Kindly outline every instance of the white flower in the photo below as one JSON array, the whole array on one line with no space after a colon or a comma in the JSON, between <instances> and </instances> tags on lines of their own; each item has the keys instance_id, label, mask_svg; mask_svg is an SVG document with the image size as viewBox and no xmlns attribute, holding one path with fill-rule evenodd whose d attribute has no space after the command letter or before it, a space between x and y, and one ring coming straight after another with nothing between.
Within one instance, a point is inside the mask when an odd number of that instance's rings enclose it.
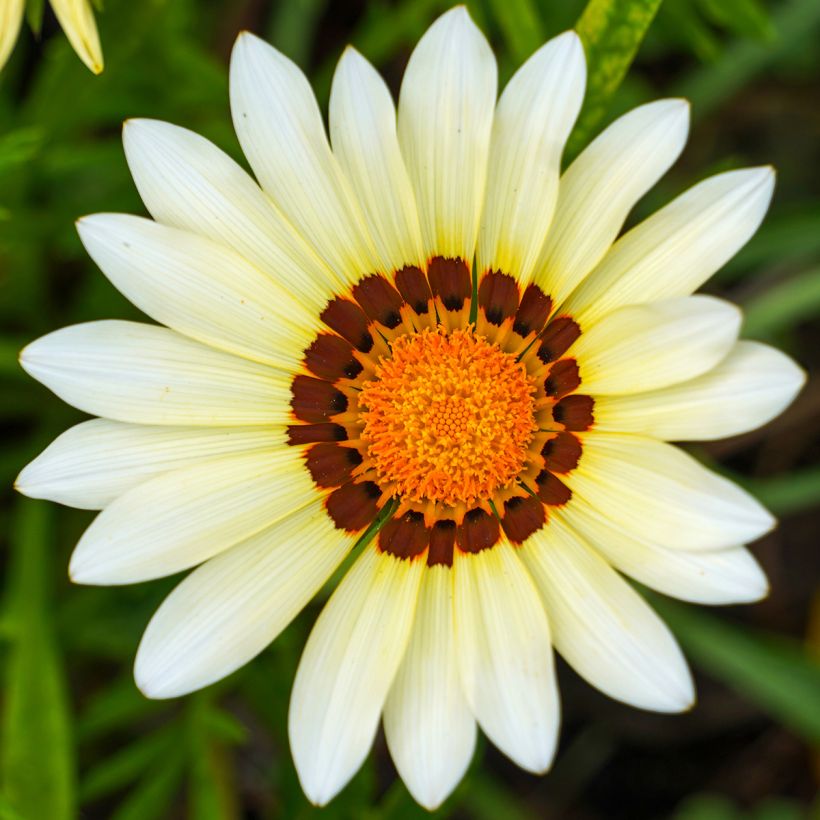
<instances>
[{"instance_id":1,"label":"white flower","mask_svg":"<svg viewBox=\"0 0 820 820\"><path fill-rule=\"evenodd\" d=\"M618 239L629 210L678 157L687 136L688 106L676 99L641 106L610 125L558 179L562 149L581 105L586 77L582 47L572 31L549 41L515 74L496 104L496 66L489 45L461 7L434 22L409 59L397 112L385 84L361 55L348 48L335 73L330 106L331 149L310 85L294 63L250 34L239 37L231 64L231 101L236 131L261 188L215 146L182 128L143 119L126 123L124 148L140 193L154 220L105 213L80 220L79 233L92 258L127 297L164 327L109 320L66 328L32 343L21 355L24 367L66 401L99 417L60 436L18 479L22 493L102 511L76 547L70 573L78 583L123 585L197 567L168 597L147 628L136 659L136 682L151 697L179 696L224 677L262 651L318 591L360 538L365 545L314 626L298 669L290 709L290 745L308 798L324 804L342 788L367 756L382 714L391 755L411 793L431 809L451 792L470 763L478 725L504 753L528 771L545 772L554 755L559 719L552 646L593 685L625 703L667 713L689 708L695 696L686 664L670 632L619 573L684 600L715 604L757 600L766 593L766 578L743 545L772 527L772 517L749 495L666 442L734 435L763 424L790 403L804 376L789 358L761 344L738 341L740 311L720 299L690 295L749 239L764 216L774 183L768 167L724 173L699 184Z\"/></svg>"}]
</instances>

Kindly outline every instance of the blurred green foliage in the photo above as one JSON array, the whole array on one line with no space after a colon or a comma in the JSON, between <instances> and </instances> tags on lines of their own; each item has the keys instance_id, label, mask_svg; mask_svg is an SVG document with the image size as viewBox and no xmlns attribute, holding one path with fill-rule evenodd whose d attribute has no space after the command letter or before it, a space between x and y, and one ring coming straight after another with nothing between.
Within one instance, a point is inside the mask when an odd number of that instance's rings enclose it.
<instances>
[{"instance_id":1,"label":"blurred green foliage","mask_svg":"<svg viewBox=\"0 0 820 820\"><path fill-rule=\"evenodd\" d=\"M168 119L204 134L241 160L229 117L226 60L235 33L252 26L307 69L324 105L336 57L349 39L382 70L395 90L409 50L433 18L451 4L445 0L376 0L353 4L316 0L141 0L108 0L99 20L108 65L97 79L80 64L40 2L29 1L28 19L38 38L25 34L0 81L0 414L4 427L0 485L9 488L19 468L79 415L20 373L15 354L26 341L65 324L106 317L139 318L85 257L72 225L75 217L94 211L142 211L122 154L119 124L130 115ZM254 663L204 692L173 702L147 702L134 687L129 671L142 628L174 579L122 589L70 588L65 575L68 554L91 514L15 499L8 489L0 515L5 535L5 591L0 625L4 685L0 758L0 817L12 820L55 820L82 816L132 820L185 817L201 820L259 817L306 818L318 813L303 798L287 749L286 716L290 685L316 607L304 614ZM637 209L642 215L727 160L734 165L772 160L783 166L774 211L756 238L717 276L713 289L747 305L746 336L774 341L813 368L820 345L820 194L817 168L820 5L816 0L592 0L476 0L467 4L497 48L502 81L547 37L577 23L590 57L589 95L569 150L575 154L610 119L631 105L665 94L685 95L693 101L693 144L682 164ZM635 737L607 718L573 717L572 694L591 697L572 676L561 674L571 730L553 773L542 782L516 772L482 744L467 778L436 816L520 820L539 817L674 817L678 820L795 820L811 811L805 794L770 795L750 806L745 789L715 794L708 771L662 790L663 798L641 804L644 783L626 784L635 802L624 806L597 796L591 784ZM811 591L775 573L781 589L767 632L724 617L657 600L705 680L717 679L741 716L731 731L786 731L803 742L806 757L820 746L820 665L802 642ZM814 392L785 424L726 449L701 451L749 486L780 516L796 541L820 504L820 470L811 459L819 396ZM321 815L328 818L410 818L426 816L391 773L382 742L347 789ZM642 718L674 735L684 718ZM592 710L610 716L627 710L600 702ZM738 136L736 119L760 131ZM650 754L666 753L660 740Z\"/></svg>"}]
</instances>

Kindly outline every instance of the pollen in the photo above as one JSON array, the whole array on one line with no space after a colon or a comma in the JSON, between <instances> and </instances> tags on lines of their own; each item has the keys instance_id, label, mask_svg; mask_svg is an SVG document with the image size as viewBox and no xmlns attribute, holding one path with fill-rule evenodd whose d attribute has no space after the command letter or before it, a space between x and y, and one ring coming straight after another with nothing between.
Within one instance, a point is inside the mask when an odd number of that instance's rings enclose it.
<instances>
[{"instance_id":1,"label":"pollen","mask_svg":"<svg viewBox=\"0 0 820 820\"><path fill-rule=\"evenodd\" d=\"M363 385L359 399L367 452L382 482L393 486L398 496L418 502L430 501L448 506L490 499L495 492L512 483L526 462L528 446L537 428L534 417L534 385L521 362L470 329L451 331L427 329L420 333L399 337L392 344L392 357L379 362L374 379Z\"/></svg>"}]
</instances>

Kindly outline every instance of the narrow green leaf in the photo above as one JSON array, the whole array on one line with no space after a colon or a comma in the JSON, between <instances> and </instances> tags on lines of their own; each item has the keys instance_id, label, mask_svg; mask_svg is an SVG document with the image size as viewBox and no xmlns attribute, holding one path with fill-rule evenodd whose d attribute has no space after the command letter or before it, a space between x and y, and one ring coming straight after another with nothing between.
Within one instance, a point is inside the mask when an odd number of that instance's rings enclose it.
<instances>
[{"instance_id":1,"label":"narrow green leaf","mask_svg":"<svg viewBox=\"0 0 820 820\"><path fill-rule=\"evenodd\" d=\"M276 6L269 32L270 42L303 67L309 63L317 25L327 5L327 0L291 0L291 2L280 3Z\"/></svg>"},{"instance_id":2,"label":"narrow green leaf","mask_svg":"<svg viewBox=\"0 0 820 820\"><path fill-rule=\"evenodd\" d=\"M583 43L586 54L588 70L587 89L584 105L568 144L566 154L568 159L573 158L586 145L606 114L613 94L620 85L660 5L662 0L590 0L576 25L576 29Z\"/></svg>"},{"instance_id":3,"label":"narrow green leaf","mask_svg":"<svg viewBox=\"0 0 820 820\"><path fill-rule=\"evenodd\" d=\"M808 509L820 507L820 467L812 467L771 478L747 480L742 483L770 510L779 517Z\"/></svg>"},{"instance_id":4,"label":"narrow green leaf","mask_svg":"<svg viewBox=\"0 0 820 820\"><path fill-rule=\"evenodd\" d=\"M130 793L111 816L109 820L161 820L176 816L170 809L179 792L185 772L185 745L178 743L170 748L169 753L160 757L142 779L138 787Z\"/></svg>"},{"instance_id":5,"label":"narrow green leaf","mask_svg":"<svg viewBox=\"0 0 820 820\"><path fill-rule=\"evenodd\" d=\"M39 37L42 28L45 0L28 0L26 7L26 16L28 24L35 35Z\"/></svg>"},{"instance_id":6,"label":"narrow green leaf","mask_svg":"<svg viewBox=\"0 0 820 820\"><path fill-rule=\"evenodd\" d=\"M12 638L6 673L6 693L0 766L3 792L13 808L26 818L70 819L75 817L75 786L68 701L63 670L54 635L50 609L49 575L53 566L47 545L52 541L52 509L45 503L19 500L12 532L12 550L8 593L9 615Z\"/></svg>"},{"instance_id":7,"label":"narrow green leaf","mask_svg":"<svg viewBox=\"0 0 820 820\"><path fill-rule=\"evenodd\" d=\"M820 744L820 663L796 642L782 637L732 625L727 621L696 609L652 595L652 599L658 611L670 625L686 651L701 668L756 704L778 721L812 744Z\"/></svg>"},{"instance_id":8,"label":"narrow green leaf","mask_svg":"<svg viewBox=\"0 0 820 820\"><path fill-rule=\"evenodd\" d=\"M489 0L492 13L500 28L508 48L516 63L521 63L529 57L535 50L541 46L545 38L543 26L537 8L532 0Z\"/></svg>"},{"instance_id":9,"label":"narrow green leaf","mask_svg":"<svg viewBox=\"0 0 820 820\"><path fill-rule=\"evenodd\" d=\"M808 319L815 318L820 310L820 268L815 268L776 285L762 292L744 306L744 336L757 339L767 339Z\"/></svg>"}]
</instances>

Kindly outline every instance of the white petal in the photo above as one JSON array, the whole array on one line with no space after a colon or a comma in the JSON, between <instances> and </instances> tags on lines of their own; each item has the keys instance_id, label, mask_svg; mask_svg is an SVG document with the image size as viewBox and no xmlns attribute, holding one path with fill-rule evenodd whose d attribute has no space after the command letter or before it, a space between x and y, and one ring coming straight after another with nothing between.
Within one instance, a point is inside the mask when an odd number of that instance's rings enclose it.
<instances>
[{"instance_id":1,"label":"white petal","mask_svg":"<svg viewBox=\"0 0 820 820\"><path fill-rule=\"evenodd\" d=\"M308 80L297 66L283 54L253 35L243 31L237 39L231 58L230 93L234 126L245 154L263 188L337 276L352 283L378 267L375 251L365 229L361 212L327 141L320 111Z\"/></svg>"},{"instance_id":2,"label":"white petal","mask_svg":"<svg viewBox=\"0 0 820 820\"><path fill-rule=\"evenodd\" d=\"M109 320L71 326L51 333L28 345L21 353L21 364L26 371L68 403L88 413L133 423L231 426L286 423L291 418L289 382L283 375L265 366L212 349L165 328L132 322Z\"/></svg>"},{"instance_id":3,"label":"white petal","mask_svg":"<svg viewBox=\"0 0 820 820\"><path fill-rule=\"evenodd\" d=\"M774 526L774 519L752 496L730 481L708 470L678 448L655 440L634 435L588 432L581 434L583 452L577 469L562 478L569 488L613 523L627 532L667 547L694 550L720 549L760 537Z\"/></svg>"},{"instance_id":4,"label":"white petal","mask_svg":"<svg viewBox=\"0 0 820 820\"><path fill-rule=\"evenodd\" d=\"M491 269L514 275L523 285L528 282L550 226L558 196L558 184L562 151L580 109L584 94L586 70L583 48L577 33L569 31L549 41L531 56L509 81L500 98L494 118L489 163L489 173L477 254L477 269L479 274Z\"/></svg>"},{"instance_id":5,"label":"white petal","mask_svg":"<svg viewBox=\"0 0 820 820\"><path fill-rule=\"evenodd\" d=\"M621 396L602 396L596 399L594 412L596 429L639 433L667 440L712 440L743 433L761 426L780 414L792 401L805 383L806 375L788 356L766 345L750 341L739 341L717 366L695 379L654 391Z\"/></svg>"},{"instance_id":6,"label":"white petal","mask_svg":"<svg viewBox=\"0 0 820 820\"><path fill-rule=\"evenodd\" d=\"M644 305L627 306L614 311L581 335L566 354L577 359L583 392L594 394L630 394L663 387L693 378L711 369L726 356L736 341L742 317L738 308L730 303L710 296L698 295Z\"/></svg>"},{"instance_id":7,"label":"white petal","mask_svg":"<svg viewBox=\"0 0 820 820\"><path fill-rule=\"evenodd\" d=\"M303 790L313 804L324 805L340 791L361 765L373 742L386 696L408 643L424 563L420 561L407 561L379 552L371 545L359 558L334 593L315 624L301 658L294 683L289 710L289 733L292 754Z\"/></svg>"},{"instance_id":8,"label":"white petal","mask_svg":"<svg viewBox=\"0 0 820 820\"><path fill-rule=\"evenodd\" d=\"M399 142L416 196L426 256L461 258L472 264L486 181L488 153L497 87L497 70L494 56L484 36L471 20L465 6L458 6L439 17L430 27L416 46L407 65L400 91L398 123Z\"/></svg>"},{"instance_id":9,"label":"white petal","mask_svg":"<svg viewBox=\"0 0 820 820\"><path fill-rule=\"evenodd\" d=\"M704 552L667 549L644 538L636 531L629 532L617 526L606 516L580 498L574 498L568 511L554 511L551 521L557 517L568 522L617 569L644 584L665 594L691 602L711 605L749 603L765 597L768 592L768 584L764 573L747 549L739 546Z\"/></svg>"},{"instance_id":10,"label":"white petal","mask_svg":"<svg viewBox=\"0 0 820 820\"><path fill-rule=\"evenodd\" d=\"M283 630L317 592L348 553L354 539L335 528L321 504L313 504L208 561L188 575L164 601L149 623L139 646L134 671L137 686L150 698L168 698L186 694L223 678L255 657Z\"/></svg>"},{"instance_id":11,"label":"white petal","mask_svg":"<svg viewBox=\"0 0 820 820\"><path fill-rule=\"evenodd\" d=\"M596 553L557 517L551 516L548 525L533 535L521 548L521 557L539 588L550 623L555 648L583 678L609 696L639 708L663 712L676 712L689 708L694 700L693 683L683 655L669 630L640 596Z\"/></svg>"},{"instance_id":12,"label":"white petal","mask_svg":"<svg viewBox=\"0 0 820 820\"><path fill-rule=\"evenodd\" d=\"M379 74L361 54L348 46L339 61L334 75L329 106L329 124L333 151L361 205L369 231L378 249L380 257L395 271L409 264L424 268L426 261L423 254L420 225L413 192L398 143L395 107L389 90Z\"/></svg>"},{"instance_id":13,"label":"white petal","mask_svg":"<svg viewBox=\"0 0 820 820\"><path fill-rule=\"evenodd\" d=\"M424 571L413 629L407 651L393 683L385 705L384 722L387 744L399 774L416 801L432 812L446 799L465 774L473 754L476 740L476 723L464 698L457 666L453 614L453 587L452 570L444 566L433 566Z\"/></svg>"},{"instance_id":14,"label":"white petal","mask_svg":"<svg viewBox=\"0 0 820 820\"><path fill-rule=\"evenodd\" d=\"M95 74L100 74L103 69L103 56L98 33L90 0L50 0L50 4L59 23L74 50L86 66Z\"/></svg>"},{"instance_id":15,"label":"white petal","mask_svg":"<svg viewBox=\"0 0 820 820\"><path fill-rule=\"evenodd\" d=\"M196 340L291 372L298 366L317 329L318 319L284 288L227 247L195 234L127 214L97 214L78 221L78 232L87 251L114 285L133 303L152 318Z\"/></svg>"},{"instance_id":16,"label":"white petal","mask_svg":"<svg viewBox=\"0 0 820 820\"><path fill-rule=\"evenodd\" d=\"M334 274L316 255L255 182L236 162L205 138L189 130L161 121L145 119L130 119L124 124L123 139L128 164L146 208L158 222L209 237L230 247L284 286L313 312L318 313L324 308L333 290ZM337 278L334 283L341 286L346 280Z\"/></svg>"},{"instance_id":17,"label":"white petal","mask_svg":"<svg viewBox=\"0 0 820 820\"><path fill-rule=\"evenodd\" d=\"M467 700L482 729L496 746L522 768L537 773L546 772L552 761L556 746L559 721L559 706L547 617L533 581L510 545L504 542L476 554L458 553L454 564L456 645L462 682Z\"/></svg>"},{"instance_id":18,"label":"white petal","mask_svg":"<svg viewBox=\"0 0 820 820\"><path fill-rule=\"evenodd\" d=\"M15 485L18 490L29 497L45 499L84 509L102 509L116 498L139 484L160 474L221 456L282 446L282 434L267 428L223 428L169 427L127 424L105 419L95 419L78 424L62 434L20 473Z\"/></svg>"},{"instance_id":19,"label":"white petal","mask_svg":"<svg viewBox=\"0 0 820 820\"><path fill-rule=\"evenodd\" d=\"M7 61L15 45L24 16L25 6L25 0L4 0L0 5L0 71Z\"/></svg>"},{"instance_id":20,"label":"white petal","mask_svg":"<svg viewBox=\"0 0 820 820\"><path fill-rule=\"evenodd\" d=\"M140 485L119 497L101 512L82 536L71 558L70 575L78 583L107 585L124 584L165 576L196 565L266 528L310 503L317 495L298 453L284 444L275 449L219 458L163 474Z\"/></svg>"},{"instance_id":21,"label":"white petal","mask_svg":"<svg viewBox=\"0 0 820 820\"><path fill-rule=\"evenodd\" d=\"M584 327L622 305L643 303L691 294L739 250L757 230L767 210L774 189L774 174L772 168L752 168L715 175L693 187L619 239L595 269L570 297L564 308Z\"/></svg>"},{"instance_id":22,"label":"white petal","mask_svg":"<svg viewBox=\"0 0 820 820\"><path fill-rule=\"evenodd\" d=\"M560 178L558 203L552 225L536 267L535 280L553 299L555 304L562 302L600 260L616 237L633 205L650 189L677 158L683 147L688 133L689 105L683 100L667 99L640 106L618 119L588 146Z\"/></svg>"}]
</instances>

